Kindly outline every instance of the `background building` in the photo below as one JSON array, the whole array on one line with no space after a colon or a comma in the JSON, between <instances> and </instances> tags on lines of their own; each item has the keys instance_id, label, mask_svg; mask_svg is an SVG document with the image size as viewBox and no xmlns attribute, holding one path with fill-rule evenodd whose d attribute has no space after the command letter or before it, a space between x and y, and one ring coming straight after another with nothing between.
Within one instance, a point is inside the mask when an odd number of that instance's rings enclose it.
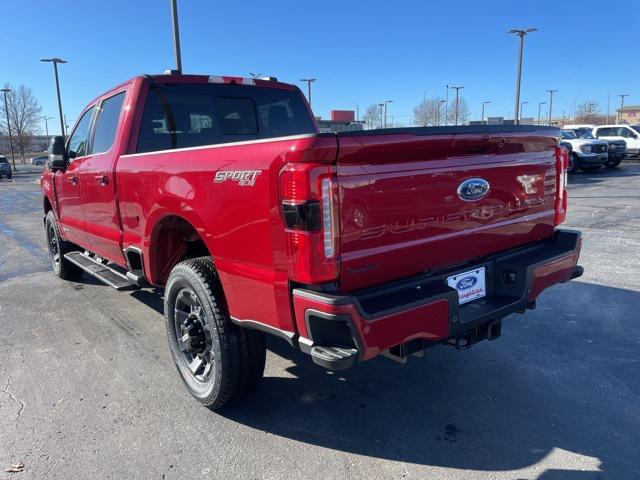
<instances>
[{"instance_id":1,"label":"background building","mask_svg":"<svg viewBox=\"0 0 640 480\"><path fill-rule=\"evenodd\" d=\"M617 110L619 121L619 123L634 124L640 124L640 106L636 105L630 105Z\"/></svg>"},{"instance_id":2,"label":"background building","mask_svg":"<svg viewBox=\"0 0 640 480\"><path fill-rule=\"evenodd\" d=\"M331 120L324 120L318 117L316 119L321 133L353 131L358 131L363 130L364 125L364 121L355 120L355 112L351 110L332 110L330 114L331 116Z\"/></svg>"}]
</instances>

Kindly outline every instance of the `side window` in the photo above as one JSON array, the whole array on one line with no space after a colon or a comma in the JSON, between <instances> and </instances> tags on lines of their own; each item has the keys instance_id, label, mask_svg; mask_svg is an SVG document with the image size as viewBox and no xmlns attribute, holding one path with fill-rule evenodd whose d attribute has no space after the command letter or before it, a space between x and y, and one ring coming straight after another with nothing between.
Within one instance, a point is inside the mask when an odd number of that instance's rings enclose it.
<instances>
[{"instance_id":1,"label":"side window","mask_svg":"<svg viewBox=\"0 0 640 480\"><path fill-rule=\"evenodd\" d=\"M631 130L625 127L620 127L619 130L619 135L623 137L624 138L631 138L632 136Z\"/></svg>"},{"instance_id":2,"label":"side window","mask_svg":"<svg viewBox=\"0 0 640 480\"><path fill-rule=\"evenodd\" d=\"M94 136L92 148L92 153L100 153L107 152L112 146L114 141L120 115L125 95L124 91L103 101L98 109Z\"/></svg>"},{"instance_id":3,"label":"side window","mask_svg":"<svg viewBox=\"0 0 640 480\"><path fill-rule=\"evenodd\" d=\"M95 107L92 107L84 113L77 125L68 142L68 155L71 160L75 158L84 156L88 154L87 147L89 132Z\"/></svg>"},{"instance_id":4,"label":"side window","mask_svg":"<svg viewBox=\"0 0 640 480\"><path fill-rule=\"evenodd\" d=\"M596 137L598 138L606 136L611 136L611 128L601 128L596 130Z\"/></svg>"},{"instance_id":5,"label":"side window","mask_svg":"<svg viewBox=\"0 0 640 480\"><path fill-rule=\"evenodd\" d=\"M256 135L258 132L258 126L254 101L250 98L241 98L217 97L216 102L221 133L225 135Z\"/></svg>"}]
</instances>

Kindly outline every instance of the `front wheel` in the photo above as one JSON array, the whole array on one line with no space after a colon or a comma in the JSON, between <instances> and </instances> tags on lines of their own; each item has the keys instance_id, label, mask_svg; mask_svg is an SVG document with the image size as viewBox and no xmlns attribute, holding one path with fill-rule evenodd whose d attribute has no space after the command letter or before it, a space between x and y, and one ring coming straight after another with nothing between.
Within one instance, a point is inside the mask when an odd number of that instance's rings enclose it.
<instances>
[{"instance_id":1,"label":"front wheel","mask_svg":"<svg viewBox=\"0 0 640 480\"><path fill-rule=\"evenodd\" d=\"M202 404L212 410L217 410L242 397L257 388L263 375L266 355L265 333L241 328L232 322L228 314L223 292L211 257L202 257L184 261L176 265L171 272L165 290L164 308L169 345L176 366L189 392Z\"/></svg>"},{"instance_id":2,"label":"front wheel","mask_svg":"<svg viewBox=\"0 0 640 480\"><path fill-rule=\"evenodd\" d=\"M74 245L61 239L58 223L53 211L49 211L45 218L45 224L47 244L48 250L54 273L62 279L71 280L79 277L84 273L81 269L67 260L64 256L64 254L77 249Z\"/></svg>"},{"instance_id":3,"label":"front wheel","mask_svg":"<svg viewBox=\"0 0 640 480\"><path fill-rule=\"evenodd\" d=\"M604 165L608 168L615 168L619 166L622 160L620 157L619 159L611 160L607 161Z\"/></svg>"},{"instance_id":4,"label":"front wheel","mask_svg":"<svg viewBox=\"0 0 640 480\"><path fill-rule=\"evenodd\" d=\"M575 154L573 154L569 156L569 163L567 172L570 174L574 174L578 172L579 167L579 163L578 158Z\"/></svg>"}]
</instances>

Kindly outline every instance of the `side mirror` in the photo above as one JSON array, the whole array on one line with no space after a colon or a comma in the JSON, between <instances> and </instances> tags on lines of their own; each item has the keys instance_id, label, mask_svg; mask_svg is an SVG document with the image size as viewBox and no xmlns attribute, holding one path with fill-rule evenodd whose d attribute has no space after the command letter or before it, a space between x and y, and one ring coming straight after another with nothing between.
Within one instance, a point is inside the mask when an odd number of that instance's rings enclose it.
<instances>
[{"instance_id":1,"label":"side mirror","mask_svg":"<svg viewBox=\"0 0 640 480\"><path fill-rule=\"evenodd\" d=\"M63 136L54 136L51 140L48 150L48 159L47 164L51 170L63 170L67 168L68 164L68 159L65 144L65 140Z\"/></svg>"}]
</instances>

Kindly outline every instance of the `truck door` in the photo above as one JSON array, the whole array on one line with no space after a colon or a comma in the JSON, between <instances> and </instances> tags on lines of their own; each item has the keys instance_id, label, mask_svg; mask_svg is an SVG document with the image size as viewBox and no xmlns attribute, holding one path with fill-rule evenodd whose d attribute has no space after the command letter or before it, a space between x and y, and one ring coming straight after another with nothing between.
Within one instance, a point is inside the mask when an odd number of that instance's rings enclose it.
<instances>
[{"instance_id":1,"label":"truck door","mask_svg":"<svg viewBox=\"0 0 640 480\"><path fill-rule=\"evenodd\" d=\"M126 92L124 90L103 99L97 107L93 139L91 145L91 157L86 160L80 173L80 180L82 188L82 205L84 216L86 237L91 251L102 257L120 264L124 264L124 257L120 245L120 232L119 217L116 205L116 191L115 187L114 166L117 156L117 149L114 145Z\"/></svg>"},{"instance_id":2,"label":"truck door","mask_svg":"<svg viewBox=\"0 0 640 480\"><path fill-rule=\"evenodd\" d=\"M70 162L66 170L56 173L55 180L57 201L61 227L65 238L76 244L86 246L86 237L84 231L84 222L81 198L80 173L84 164L90 157L88 149L88 144L95 107L92 106L86 110L77 123L67 143L67 152Z\"/></svg>"}]
</instances>

